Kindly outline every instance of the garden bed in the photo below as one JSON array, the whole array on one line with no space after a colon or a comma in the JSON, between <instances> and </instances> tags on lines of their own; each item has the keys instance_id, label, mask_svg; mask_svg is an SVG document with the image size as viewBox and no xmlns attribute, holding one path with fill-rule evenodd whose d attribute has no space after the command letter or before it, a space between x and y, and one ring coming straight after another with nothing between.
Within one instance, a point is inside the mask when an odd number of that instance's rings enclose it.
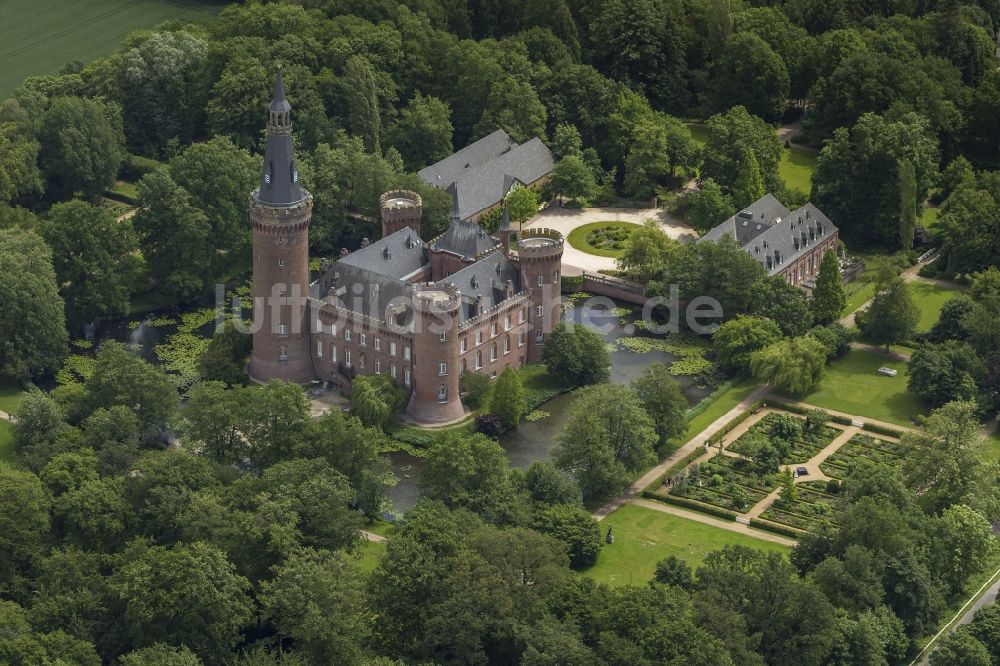
<instances>
[{"instance_id":1,"label":"garden bed","mask_svg":"<svg viewBox=\"0 0 1000 666\"><path fill-rule=\"evenodd\" d=\"M567 239L570 245L577 250L598 256L617 258L623 254L627 243L632 233L640 226L624 222L606 221L600 221L582 225L571 231Z\"/></svg>"},{"instance_id":2,"label":"garden bed","mask_svg":"<svg viewBox=\"0 0 1000 666\"><path fill-rule=\"evenodd\" d=\"M814 432L805 429L805 419L785 414L770 413L753 425L733 443L729 445L728 449L742 455L748 455L752 453L749 447L749 442L758 435L763 435L772 441L776 436L775 429L780 420L793 419L802 424L802 431L789 440L791 445L786 455L782 457L782 464L790 464L806 462L816 455L839 435L841 431L829 426L823 426L821 430Z\"/></svg>"},{"instance_id":3,"label":"garden bed","mask_svg":"<svg viewBox=\"0 0 1000 666\"><path fill-rule=\"evenodd\" d=\"M723 455L717 455L705 463L689 468L684 477L666 491L670 495L692 499L742 513L762 500L777 487L774 475L762 473L761 468L750 461Z\"/></svg>"}]
</instances>

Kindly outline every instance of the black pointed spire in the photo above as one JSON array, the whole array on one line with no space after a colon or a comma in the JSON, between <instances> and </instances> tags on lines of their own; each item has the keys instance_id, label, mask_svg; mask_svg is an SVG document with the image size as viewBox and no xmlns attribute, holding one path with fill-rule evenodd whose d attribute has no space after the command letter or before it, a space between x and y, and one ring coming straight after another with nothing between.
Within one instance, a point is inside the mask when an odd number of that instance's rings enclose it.
<instances>
[{"instance_id":1,"label":"black pointed spire","mask_svg":"<svg viewBox=\"0 0 1000 666\"><path fill-rule=\"evenodd\" d=\"M282 69L278 67L273 97L268 107L267 138L261 182L257 198L262 202L274 205L290 205L300 201L307 195L299 184L291 135L292 127L290 116L291 107L285 95Z\"/></svg>"}]
</instances>

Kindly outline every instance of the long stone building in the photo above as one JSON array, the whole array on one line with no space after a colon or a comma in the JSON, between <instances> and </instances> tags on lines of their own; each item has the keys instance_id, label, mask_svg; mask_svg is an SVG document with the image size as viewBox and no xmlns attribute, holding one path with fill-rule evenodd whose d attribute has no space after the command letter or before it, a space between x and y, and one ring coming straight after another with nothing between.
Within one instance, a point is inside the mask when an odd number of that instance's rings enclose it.
<instances>
[{"instance_id":1,"label":"long stone building","mask_svg":"<svg viewBox=\"0 0 1000 666\"><path fill-rule=\"evenodd\" d=\"M310 283L308 236L313 197L299 184L291 140L291 111L279 72L269 110L264 167L260 185L248 198L253 232L253 284L255 328L249 374L256 380L283 379L298 382L323 379L346 388L357 374L387 373L410 392L406 413L414 420L429 423L449 422L465 414L458 391L461 372L478 372L494 378L504 369L539 361L545 341L560 316L560 271L564 239L558 231L532 228L511 244L512 229L504 209L502 225L495 238L462 214L458 178L449 183L453 206L450 225L444 234L425 242L421 237L422 200L415 192L401 191L385 192L380 201L383 237L323 267L319 279ZM505 162L497 190L509 191L508 178L518 165ZM475 182L486 182L480 173Z\"/></svg>"},{"instance_id":2,"label":"long stone building","mask_svg":"<svg viewBox=\"0 0 1000 666\"><path fill-rule=\"evenodd\" d=\"M829 250L836 251L840 231L814 204L808 203L794 211L790 211L769 193L706 233L699 241L717 241L726 235L732 236L738 244L765 268L770 276L780 275L793 285L801 286L818 274L823 255Z\"/></svg>"}]
</instances>

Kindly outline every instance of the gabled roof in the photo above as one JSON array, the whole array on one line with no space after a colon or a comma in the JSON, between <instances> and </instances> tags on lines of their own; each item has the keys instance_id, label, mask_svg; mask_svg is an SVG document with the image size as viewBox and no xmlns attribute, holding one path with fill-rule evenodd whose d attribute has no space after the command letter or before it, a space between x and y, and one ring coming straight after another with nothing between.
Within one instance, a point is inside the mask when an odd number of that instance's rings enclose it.
<instances>
[{"instance_id":1,"label":"gabled roof","mask_svg":"<svg viewBox=\"0 0 1000 666\"><path fill-rule=\"evenodd\" d=\"M815 242L837 231L837 227L815 205L808 203L794 211L789 211L772 194L767 194L732 217L726 220L706 234L699 241L719 241L725 234L734 237L739 245L764 267L770 275L779 274L792 260L813 249Z\"/></svg>"},{"instance_id":2,"label":"gabled roof","mask_svg":"<svg viewBox=\"0 0 1000 666\"><path fill-rule=\"evenodd\" d=\"M517 145L505 131L497 130L492 133L467 146L434 164L420 170L418 174L425 182L440 188L445 189L469 171L477 168L497 158L505 152Z\"/></svg>"},{"instance_id":3,"label":"gabled roof","mask_svg":"<svg viewBox=\"0 0 1000 666\"><path fill-rule=\"evenodd\" d=\"M432 250L446 251L470 259L474 259L495 247L498 242L487 234L478 223L454 218L445 233L432 244Z\"/></svg>"},{"instance_id":4,"label":"gabled roof","mask_svg":"<svg viewBox=\"0 0 1000 666\"><path fill-rule=\"evenodd\" d=\"M400 280L413 273L426 264L425 248L424 244L413 230L407 226L338 260L334 266L350 266L364 269L375 274Z\"/></svg>"},{"instance_id":5,"label":"gabled roof","mask_svg":"<svg viewBox=\"0 0 1000 666\"><path fill-rule=\"evenodd\" d=\"M464 174L455 183L458 193L459 212L463 218L471 217L501 201L514 182L527 186L548 174L554 169L555 161L551 152L540 139L536 137L510 150L494 160Z\"/></svg>"}]
</instances>

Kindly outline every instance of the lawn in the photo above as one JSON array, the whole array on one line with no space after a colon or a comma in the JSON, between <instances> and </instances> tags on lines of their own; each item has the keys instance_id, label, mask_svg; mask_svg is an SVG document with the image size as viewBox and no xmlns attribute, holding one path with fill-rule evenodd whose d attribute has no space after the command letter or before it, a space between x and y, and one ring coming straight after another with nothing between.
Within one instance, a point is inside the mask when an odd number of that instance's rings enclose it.
<instances>
[{"instance_id":1,"label":"lawn","mask_svg":"<svg viewBox=\"0 0 1000 666\"><path fill-rule=\"evenodd\" d=\"M616 542L603 547L597 563L585 572L590 577L613 586L632 584L642 585L652 579L657 562L672 554L684 560L693 568L698 566L707 554L731 544L746 546L768 551L788 552L785 546L676 516L627 503L600 522L603 535L610 526Z\"/></svg>"},{"instance_id":2,"label":"lawn","mask_svg":"<svg viewBox=\"0 0 1000 666\"><path fill-rule=\"evenodd\" d=\"M26 77L40 75L54 75L67 63L74 60L86 62L111 53L129 32L151 27L170 19L193 20L215 15L225 3L188 0L89 0L85 3L56 0L3 0L3 23L0 29L0 53L5 65L0 74L0 100L8 97Z\"/></svg>"},{"instance_id":3,"label":"lawn","mask_svg":"<svg viewBox=\"0 0 1000 666\"><path fill-rule=\"evenodd\" d=\"M907 362L889 359L883 356L862 350L853 350L828 367L820 389L803 398L803 402L853 415L909 426L914 416L925 413L925 409L916 396L907 390ZM883 366L895 369L899 372L894 378L878 374L877 369Z\"/></svg>"},{"instance_id":4,"label":"lawn","mask_svg":"<svg viewBox=\"0 0 1000 666\"><path fill-rule=\"evenodd\" d=\"M986 447L984 451L984 458L990 462L1000 461L1000 431L993 433L986 441Z\"/></svg>"},{"instance_id":5,"label":"lawn","mask_svg":"<svg viewBox=\"0 0 1000 666\"><path fill-rule=\"evenodd\" d=\"M759 385L751 379L744 379L734 384L731 388L716 399L703 411L692 418L689 422L685 433L669 451L675 450L701 432L709 425L737 405L753 391Z\"/></svg>"},{"instance_id":6,"label":"lawn","mask_svg":"<svg viewBox=\"0 0 1000 666\"><path fill-rule=\"evenodd\" d=\"M818 157L817 153L795 147L784 149L779 164L779 175L789 188L800 190L808 196L811 191L811 179L817 165Z\"/></svg>"},{"instance_id":7,"label":"lawn","mask_svg":"<svg viewBox=\"0 0 1000 666\"><path fill-rule=\"evenodd\" d=\"M911 282L908 288L913 298L920 310L920 320L917 327L918 332L926 332L937 322L942 305L958 293L958 289L922 282Z\"/></svg>"},{"instance_id":8,"label":"lawn","mask_svg":"<svg viewBox=\"0 0 1000 666\"><path fill-rule=\"evenodd\" d=\"M617 258L624 254L624 247L620 247L638 226L627 222L605 221L600 221L583 225L571 231L567 239L570 245L576 249L597 256ZM607 234L615 234L616 231L623 231L616 236L618 248L609 245L601 246L600 241L605 240L610 243Z\"/></svg>"},{"instance_id":9,"label":"lawn","mask_svg":"<svg viewBox=\"0 0 1000 666\"><path fill-rule=\"evenodd\" d=\"M10 460L13 456L14 452L13 448L12 431L12 427L10 423L4 420L0 420L0 461Z\"/></svg>"},{"instance_id":10,"label":"lawn","mask_svg":"<svg viewBox=\"0 0 1000 666\"><path fill-rule=\"evenodd\" d=\"M0 382L0 411L4 411L8 413L15 413L20 402L24 394L22 390L17 384L8 382Z\"/></svg>"},{"instance_id":11,"label":"lawn","mask_svg":"<svg viewBox=\"0 0 1000 666\"><path fill-rule=\"evenodd\" d=\"M361 572L367 574L372 572L377 566L386 551L386 544L383 542L374 542L365 540L348 556L354 560L355 564Z\"/></svg>"},{"instance_id":12,"label":"lawn","mask_svg":"<svg viewBox=\"0 0 1000 666\"><path fill-rule=\"evenodd\" d=\"M920 220L920 224L927 229L933 230L937 223L940 209L936 207L925 207L925 208Z\"/></svg>"}]
</instances>

